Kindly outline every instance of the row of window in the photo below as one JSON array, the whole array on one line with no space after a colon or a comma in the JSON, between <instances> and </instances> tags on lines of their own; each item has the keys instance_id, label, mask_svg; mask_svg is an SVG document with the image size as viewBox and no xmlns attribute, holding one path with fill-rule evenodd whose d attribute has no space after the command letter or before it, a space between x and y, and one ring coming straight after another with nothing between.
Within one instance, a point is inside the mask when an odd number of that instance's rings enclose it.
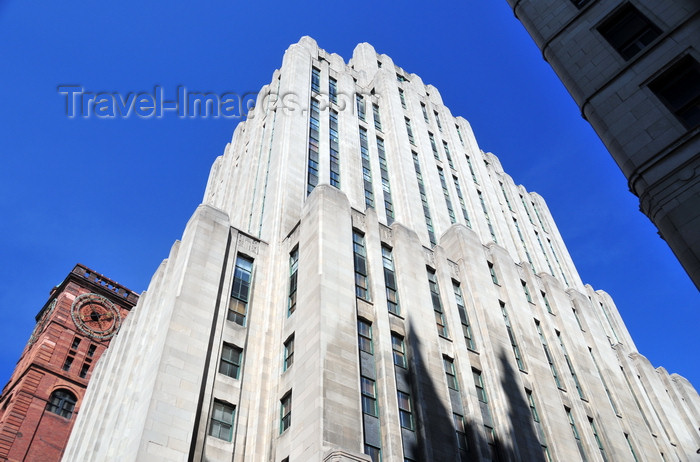
<instances>
[{"instance_id":1,"label":"row of window","mask_svg":"<svg viewBox=\"0 0 700 462\"><path fill-rule=\"evenodd\" d=\"M421 197L426 217L426 222L428 227L431 244L435 245L434 232L432 228L432 221L429 217L429 208L421 173L417 153L413 152L414 158L414 165L416 169ZM456 218L452 204L443 169L438 166L437 168L441 183L448 213L451 223L456 223ZM471 224L457 176L452 174L454 183L458 196L463 216L466 222L467 226L471 228ZM431 148L435 159L441 162L434 134L428 131ZM416 145L410 118L405 117L405 122L409 141L412 145ZM444 151L451 169L455 170L455 166L447 142L443 140L442 142ZM426 123L430 123L425 103L421 102L422 113ZM406 103L403 89L399 88L399 94L403 109L406 109ZM434 112L436 123L440 132L442 132L442 125L437 111ZM462 146L464 146L464 142L458 125L455 125ZM471 173L476 183L476 178L470 162Z\"/></svg>"},{"instance_id":2,"label":"row of window","mask_svg":"<svg viewBox=\"0 0 700 462\"><path fill-rule=\"evenodd\" d=\"M234 309L229 310L229 319L244 326L251 280L252 260L239 254L236 263L232 295ZM353 247L355 274L355 291L358 298L370 301L369 276L364 236L359 231L353 230ZM392 251L388 246L382 244L382 258L388 311L400 316L400 307ZM435 270L427 266L427 275L438 334L449 339L449 332L442 306L439 287ZM461 321L463 334L468 348L476 350L475 343L459 283L453 280L453 290ZM238 379L242 350L225 343L220 372ZM298 246L290 254L290 272L288 308L288 314L292 313L296 304L296 296L298 261ZM500 300L501 309L516 361L520 369L525 370L516 337L511 326L505 304ZM561 347L580 396L584 398L576 373L572 365L558 331L557 332ZM521 280L522 286L526 300L532 304L532 299L526 282ZM493 282L498 285L498 280L492 263L488 262L488 266ZM542 340L547 357L551 361L551 356L545 343L538 322L536 322L539 335ZM548 311L552 313L546 294L542 291L542 296ZM562 388L554 367L553 362L550 362L557 385ZM290 337L291 352L293 355L293 337ZM285 358L285 371L288 366ZM574 308L577 321L580 322ZM285 351L288 346L285 342Z\"/></svg>"},{"instance_id":3,"label":"row of window","mask_svg":"<svg viewBox=\"0 0 700 462\"><path fill-rule=\"evenodd\" d=\"M238 254L235 266L232 299L238 303L239 310L229 310L229 319L244 326L252 279L253 259ZM230 441L236 406L220 401L215 401L210 426L210 435ZM400 312L392 252L388 246L382 245L382 256L387 295L388 310L396 314ZM243 349L224 342L218 372L233 378L239 378L242 361ZM356 282L361 281L358 298L365 294L369 298L369 290L364 236L357 231L353 231L353 238L356 268L361 270L360 279L356 273ZM449 336L440 298L440 292L434 269L427 267L428 279L438 332L445 337ZM475 382L482 407L482 414L492 450L496 451L492 420L486 394L480 374L475 372ZM453 289L467 346L474 350L475 346L459 283L453 280ZM52 412L70 418L75 401L64 393L57 393L46 407ZM376 393L373 379L364 378L362 386L363 394L363 409L369 415L377 416ZM358 323L358 349L373 355L372 332L371 323L360 319ZM414 425L410 394L403 392L398 392L402 428L413 429ZM392 351L394 364L400 368L406 368L407 364L404 337L392 332ZM298 268L298 246L290 254L290 273L289 308L292 312L296 302L296 279ZM287 394L281 401L280 432L286 430L291 423L291 394ZM455 390L460 390L452 358L444 357L443 360L448 388ZM538 321L534 321L557 386L563 389L557 370ZM501 308L518 366L524 369L515 335L512 330L505 306L501 301ZM575 371L570 360L559 331L555 331L572 378L581 398L585 399ZM284 342L283 370L290 368L294 360L294 334ZM466 445L466 435L463 430L463 417L455 411L455 429L460 446ZM597 369L613 409L618 412L609 390L602 375ZM487 262L493 283L499 283L492 263ZM521 281L526 300L532 301L527 284ZM543 450L549 459L546 440L542 435L541 440ZM531 400L531 408L536 424L539 418ZM552 312L544 291L542 295L549 312ZM73 341L72 350L77 349L80 339ZM94 354L95 346L91 345L87 355ZM368 446L368 454L380 448ZM582 330L575 308L572 308ZM591 348L588 349L597 368Z\"/></svg>"},{"instance_id":4,"label":"row of window","mask_svg":"<svg viewBox=\"0 0 700 462\"><path fill-rule=\"evenodd\" d=\"M483 377L480 371L473 368L472 372L486 432L493 456L497 458L498 450L496 443L493 420ZM361 381L362 407L364 413L378 418L377 398L375 380L362 376ZM415 430L414 417L410 394L402 391L397 391L400 424L403 429ZM539 440L546 460L551 461L552 459L537 407L531 390L525 389L526 395ZM366 353L373 354L372 328L371 322L358 318L358 348ZM397 333L391 332L393 359L395 366L403 369L407 368L406 351L403 337ZM443 355L443 363L447 387L458 392L460 388L453 359ZM453 415L459 450L467 452L468 448L463 416L455 411ZM560 383L538 321L535 321L544 349L559 387ZM606 460L605 452L592 418L589 418L594 437L604 460ZM570 413L570 409L566 408L577 443L584 459L586 460L581 441ZM572 371L572 376L580 392L575 375ZM630 443L630 449L634 455L634 449ZM560 334L557 330L557 335L561 343ZM507 323L507 315L502 304ZM624 435L629 443L629 435ZM566 351L562 343L562 349ZM514 349L518 347L514 343ZM616 409L610 397L614 409ZM374 454L371 450L368 454Z\"/></svg>"},{"instance_id":5,"label":"row of window","mask_svg":"<svg viewBox=\"0 0 700 462\"><path fill-rule=\"evenodd\" d=\"M318 183L319 176L318 171L319 155L318 146L319 124L319 102L312 96L311 101L310 122L309 161L307 179L307 194L309 194ZM340 159L338 137L338 112L332 109L329 112L330 154L330 184L340 189ZM365 201L366 207L374 207L374 199L368 141L367 129L360 125L359 130ZM384 143L383 139L377 137L377 144L387 220L389 225L394 221L394 213ZM366 120L365 101L364 96L358 93L355 96L358 119L364 122ZM320 69L312 67L312 93L320 93ZM337 103L337 81L330 76L329 81L329 95L331 103ZM381 119L378 105L373 103L372 108L375 128L378 132L382 131Z\"/></svg>"},{"instance_id":6,"label":"row of window","mask_svg":"<svg viewBox=\"0 0 700 462\"><path fill-rule=\"evenodd\" d=\"M355 288L357 297L370 302L369 280L366 257L364 237L359 231L353 230L353 245L355 269ZM386 245L382 243L382 256L387 304L387 311L397 315L401 315L398 291L393 259L392 249ZM435 272L432 268L427 267L428 282L432 300L438 332L441 336L449 338L449 333L441 302L439 288ZM472 350L476 350L475 344L469 319L464 302L459 282L452 280L453 290L461 321L463 334L468 348Z\"/></svg>"},{"instance_id":7,"label":"row of window","mask_svg":"<svg viewBox=\"0 0 700 462\"><path fill-rule=\"evenodd\" d=\"M76 336L73 340L67 356L62 366L63 371L70 372L72 368L81 340L82 339ZM90 344L86 353L86 356L78 374L80 378L86 378L91 366L93 356L96 351L97 345L95 344Z\"/></svg>"},{"instance_id":8,"label":"row of window","mask_svg":"<svg viewBox=\"0 0 700 462\"><path fill-rule=\"evenodd\" d=\"M692 129L700 124L700 65L691 55L686 54L648 84L649 88L678 120L688 129ZM628 2L617 9L597 27L597 31L625 61L631 60L663 34L662 30L632 4Z\"/></svg>"},{"instance_id":9,"label":"row of window","mask_svg":"<svg viewBox=\"0 0 700 462\"><path fill-rule=\"evenodd\" d=\"M236 408L236 406L226 401L215 399L213 403L209 421L208 435L228 442L232 442ZM287 430L291 425L292 399L292 392L290 389L280 400L280 434Z\"/></svg>"},{"instance_id":10,"label":"row of window","mask_svg":"<svg viewBox=\"0 0 700 462\"><path fill-rule=\"evenodd\" d=\"M227 316L228 320L242 326L246 326L248 302L249 303L254 260L248 257L240 254L236 258L230 303ZM215 400L211 411L208 434L224 441L232 441L236 405L220 400ZM221 351L218 372L234 379L239 379L243 363L243 349L235 345L224 342ZM295 247L290 254L290 266L289 287L287 309L289 316L296 310L297 277L298 267L298 247ZM280 432L286 430L291 424L291 390L280 401L281 410L280 425ZM294 333L284 343L283 370L287 370L293 364L294 356Z\"/></svg>"},{"instance_id":11,"label":"row of window","mask_svg":"<svg viewBox=\"0 0 700 462\"><path fill-rule=\"evenodd\" d=\"M253 260L239 254L236 261L232 297L244 310L229 310L231 320L244 325L251 281ZM210 435L230 441L236 406L220 401L215 401L210 426ZM382 246L382 255L389 311L399 315L398 293L391 250L388 246ZM359 298L363 294L369 295L364 235L354 230L353 236L356 270L356 283L361 280L360 290L355 289ZM238 380L242 364L243 349L224 342L218 372ZM427 273L438 333L445 337L449 336L440 298L440 292L434 269L427 267ZM480 372L475 370L475 382L482 407L482 414L492 450L496 451L491 416L487 398ZM475 346L459 283L453 280L453 289L459 312L466 344L472 350ZM375 381L364 376L362 384L363 408L366 414L377 416ZM401 423L403 428L414 429L413 413L409 393L398 391ZM372 328L371 323L358 319L358 349L373 355ZM402 369L407 367L405 344L402 335L392 332L392 351L394 364ZM294 248L290 255L290 278L289 307L296 306L296 276L298 269L298 248ZM72 412L71 401L67 395L59 393L47 406L53 412L69 418ZM280 432L286 430L291 423L291 392L281 399ZM518 367L524 369L516 338L509 321L505 305L502 301L501 308ZM557 386L563 389L557 370L538 321L534 321ZM454 390L460 390L452 358L444 357L443 361L448 387ZM585 399L575 371L570 360L559 331L555 331L568 368L581 398ZM292 366L294 359L294 334L284 341L283 371ZM466 435L463 431L463 420L460 414L454 412L455 426L460 447L466 443ZM617 409L603 377L598 369L604 387L613 408L617 414ZM494 283L499 283L492 265L489 261L488 266ZM526 299L531 300L527 284L521 280ZM542 447L549 460L547 441L541 437ZM534 420L538 423L534 400L530 402ZM546 294L542 293L547 307L551 313ZM364 272L358 280L357 268ZM373 454L375 447L369 446L368 453ZM74 349L80 344L79 340L73 344ZM588 349L596 365L592 351Z\"/></svg>"},{"instance_id":12,"label":"row of window","mask_svg":"<svg viewBox=\"0 0 700 462\"><path fill-rule=\"evenodd\" d=\"M318 102L313 97L311 102L309 164L307 194L313 189L318 181ZM366 127L360 126L360 149L362 161L365 202L366 207L374 207L374 197ZM391 224L394 218L394 214L384 145L384 141L378 137L377 141L387 222ZM330 109L331 184L340 187L340 166L337 145L337 112ZM434 234L425 187L422 181L422 175L416 153L414 152L414 164L416 171L431 244L435 246L436 240ZM438 167L441 182L450 221L456 224L456 218L444 172ZM471 223L457 175L452 176L462 212L467 226L471 227ZM481 191L477 191L486 222L493 240L498 241ZM362 95L356 93L356 103L358 118L365 122L365 101ZM317 93L320 88L320 71L313 67L312 78L312 90ZM381 121L378 104L373 104L374 127L381 132ZM436 141L432 132L428 132L434 156L440 161ZM443 140L443 146L450 168L455 168L447 142ZM415 145L412 126L410 119L405 118L407 132L410 142ZM478 180L469 156L465 156L474 182L478 185ZM462 146L464 143L459 126L455 124ZM440 120L436 111L435 114L438 127L442 132ZM334 81L329 80L330 89L329 93L333 94ZM405 97L402 89L398 90L405 105ZM525 251L532 267L532 259L527 249ZM426 120L428 120L424 103L421 103ZM549 264L548 258L540 240L540 245ZM508 206L512 209L509 200L503 190ZM519 227L518 233L525 246ZM526 212L532 221L529 211L526 206Z\"/></svg>"}]
</instances>

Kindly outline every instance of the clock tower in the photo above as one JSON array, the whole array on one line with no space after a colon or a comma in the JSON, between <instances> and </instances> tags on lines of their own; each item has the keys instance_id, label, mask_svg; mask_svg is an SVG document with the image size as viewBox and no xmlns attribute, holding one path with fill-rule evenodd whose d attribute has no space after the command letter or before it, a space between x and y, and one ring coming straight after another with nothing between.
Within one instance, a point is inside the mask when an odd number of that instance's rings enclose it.
<instances>
[{"instance_id":1,"label":"clock tower","mask_svg":"<svg viewBox=\"0 0 700 462\"><path fill-rule=\"evenodd\" d=\"M117 334L124 319L138 300L138 294L81 264L77 264L63 281L51 290L48 299L36 316L36 325L10 379L0 395L0 461L26 461L47 462L60 460L95 365L113 337Z\"/></svg>"}]
</instances>

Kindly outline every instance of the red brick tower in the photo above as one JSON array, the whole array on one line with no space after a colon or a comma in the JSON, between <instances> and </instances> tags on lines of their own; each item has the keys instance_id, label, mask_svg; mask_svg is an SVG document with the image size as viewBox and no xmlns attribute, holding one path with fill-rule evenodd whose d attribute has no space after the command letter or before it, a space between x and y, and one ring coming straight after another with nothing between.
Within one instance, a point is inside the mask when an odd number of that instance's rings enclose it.
<instances>
[{"instance_id":1,"label":"red brick tower","mask_svg":"<svg viewBox=\"0 0 700 462\"><path fill-rule=\"evenodd\" d=\"M138 300L138 294L79 263L59 285L52 289L49 298L36 316L37 323L10 379L0 395L0 461L23 461L40 462L59 461L73 425L94 366L112 338L118 331L125 317Z\"/></svg>"}]
</instances>

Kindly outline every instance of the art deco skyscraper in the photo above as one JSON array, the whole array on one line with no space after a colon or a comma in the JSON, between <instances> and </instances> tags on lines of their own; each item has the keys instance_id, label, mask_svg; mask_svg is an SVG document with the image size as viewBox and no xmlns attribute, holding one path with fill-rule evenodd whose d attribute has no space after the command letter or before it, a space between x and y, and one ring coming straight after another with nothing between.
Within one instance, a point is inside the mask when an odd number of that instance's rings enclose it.
<instances>
[{"instance_id":1,"label":"art deco skyscraper","mask_svg":"<svg viewBox=\"0 0 700 462\"><path fill-rule=\"evenodd\" d=\"M696 431L700 399L687 380L654 368L637 351L609 295L582 283L543 198L512 182L494 155L480 151L467 121L450 113L436 89L400 68L366 43L357 46L349 63L320 49L306 36L287 50L281 67L259 93L255 110L236 130L232 142L213 165L203 200L96 370L63 460L167 461L182 460L286 461L633 460L643 454L650 460L676 460L693 454L700 443Z\"/></svg>"}]
</instances>

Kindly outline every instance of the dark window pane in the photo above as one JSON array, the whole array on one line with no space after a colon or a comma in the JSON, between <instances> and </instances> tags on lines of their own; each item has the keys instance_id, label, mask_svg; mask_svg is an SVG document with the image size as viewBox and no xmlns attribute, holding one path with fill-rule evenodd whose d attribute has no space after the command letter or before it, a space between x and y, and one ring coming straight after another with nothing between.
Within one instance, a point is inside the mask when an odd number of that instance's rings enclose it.
<instances>
[{"instance_id":1,"label":"dark window pane","mask_svg":"<svg viewBox=\"0 0 700 462\"><path fill-rule=\"evenodd\" d=\"M651 21L632 5L628 3L621 8L603 23L598 29L601 34L610 44L625 60L629 60L649 44L661 34L661 30L655 25Z\"/></svg>"}]
</instances>

